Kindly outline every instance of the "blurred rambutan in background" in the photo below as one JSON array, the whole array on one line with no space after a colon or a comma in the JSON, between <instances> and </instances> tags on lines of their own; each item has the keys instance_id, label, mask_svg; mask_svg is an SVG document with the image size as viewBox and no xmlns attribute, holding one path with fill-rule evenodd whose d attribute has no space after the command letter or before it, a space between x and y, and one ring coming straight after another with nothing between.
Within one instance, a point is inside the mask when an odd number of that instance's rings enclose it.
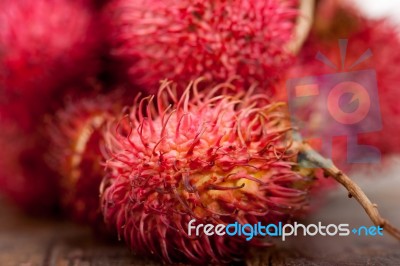
<instances>
[{"instance_id":1,"label":"blurred rambutan in background","mask_svg":"<svg viewBox=\"0 0 400 266\"><path fill-rule=\"evenodd\" d=\"M217 0L195 1L184 0L180 1L160 0L114 0L105 10L104 15L110 27L111 52L119 62L119 66L126 66L127 79L149 93L154 93L154 88L158 88L159 81L166 78L179 81L178 91L182 92L189 81L199 76L203 76L214 82L222 82L234 76L241 76L246 86L256 82L262 86L273 83L292 59L291 54L286 47L292 38L294 25L298 14L297 5L297 0L259 0L221 1Z\"/></svg>"},{"instance_id":2,"label":"blurred rambutan in background","mask_svg":"<svg viewBox=\"0 0 400 266\"><path fill-rule=\"evenodd\" d=\"M82 97L75 99L70 99L65 108L58 111L52 120L48 122L47 132L51 141L51 148L49 152L47 160L50 166L60 175L58 182L61 186L61 203L65 214L69 217L78 222L92 225L101 228L102 220L100 209L100 184L106 173L102 164L102 152L100 148L103 143L103 131L108 120L118 115L122 110L123 103L127 101L122 98L124 94L121 90L117 90L108 95L97 95Z\"/></svg>"},{"instance_id":3,"label":"blurred rambutan in background","mask_svg":"<svg viewBox=\"0 0 400 266\"><path fill-rule=\"evenodd\" d=\"M256 238L247 242L244 236L188 236L188 222L196 218L196 223L227 224L237 222L241 224L272 223L284 222L305 213L307 202L307 193L314 180L313 171L302 170L296 163L297 154L296 145L291 146L289 123L284 103L272 103L266 95L236 94L229 93L237 90L232 84L226 83L202 92L197 91L198 79L179 98L173 93L175 84L166 81L161 84L156 101L152 95L136 101L130 111L129 117L111 125L105 135L108 154L106 165L110 173L103 183L102 208L106 223L116 229L135 253L147 255L156 254L166 262L184 261L199 264L229 262L234 259L241 259L249 246L267 245Z\"/></svg>"},{"instance_id":4,"label":"blurred rambutan in background","mask_svg":"<svg viewBox=\"0 0 400 266\"><path fill-rule=\"evenodd\" d=\"M48 142L44 141L43 134L38 133L26 135L17 125L1 120L2 127L0 131L0 193L23 210L32 214L42 214L55 211L58 207L58 181L53 177L57 174L51 170L45 163L45 152L48 148Z\"/></svg>"},{"instance_id":5,"label":"blurred rambutan in background","mask_svg":"<svg viewBox=\"0 0 400 266\"><path fill-rule=\"evenodd\" d=\"M386 155L400 152L400 138L397 132L400 125L397 117L400 113L400 107L397 102L400 93L397 87L400 82L400 68L397 64L400 60L400 52L397 48L400 44L400 37L399 30L387 20L375 20L366 18L361 15L360 11L346 1L321 1L317 11L314 25L309 38L305 43L298 57L294 66L289 69L288 78L298 77L317 76L326 74L371 69L376 72L381 117L383 126L381 131L368 133L356 132L349 132L349 135L357 135L359 144L373 145L381 151L382 155ZM333 138L333 161L342 168L347 169L353 165L347 163L347 140L345 136ZM319 103L309 105L307 111L307 130L312 131L315 123L323 123L321 115L326 105ZM340 39L348 39L344 69L341 71L341 56L338 41ZM315 58L318 52L326 56L339 69L335 70ZM372 53L358 64L351 68L369 48ZM378 118L369 117L372 128L374 123L379 124ZM351 130L357 127L347 127Z\"/></svg>"},{"instance_id":6,"label":"blurred rambutan in background","mask_svg":"<svg viewBox=\"0 0 400 266\"><path fill-rule=\"evenodd\" d=\"M84 94L83 90L91 90L94 86L81 86L95 79L100 70L100 54L103 50L104 43L99 33L96 18L96 14L90 5L86 1L48 0L29 1L25 0L5 0L0 2L0 98L1 142L5 144L0 156L2 166L0 178L0 191L19 206L32 212L46 212L53 209L58 203L58 185L55 172L48 167L44 159L49 149L48 137L44 128L46 117L62 106L64 96L68 93L79 93Z\"/></svg>"},{"instance_id":7,"label":"blurred rambutan in background","mask_svg":"<svg viewBox=\"0 0 400 266\"><path fill-rule=\"evenodd\" d=\"M99 70L99 53L102 48L102 43L92 10L82 1L54 0L39 0L35 1L21 0L5 0L0 2L0 78L1 104L8 105L15 102L21 102L27 107L19 112L29 112L35 115L42 115L54 95L82 78L95 75ZM19 122L18 117L14 120ZM35 124L35 120L30 123Z\"/></svg>"}]
</instances>

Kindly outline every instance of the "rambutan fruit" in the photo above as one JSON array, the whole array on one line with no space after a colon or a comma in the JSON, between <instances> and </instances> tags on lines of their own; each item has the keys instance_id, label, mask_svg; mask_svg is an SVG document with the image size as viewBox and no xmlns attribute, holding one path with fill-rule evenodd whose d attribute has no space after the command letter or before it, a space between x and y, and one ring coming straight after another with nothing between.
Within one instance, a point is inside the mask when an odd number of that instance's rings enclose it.
<instances>
[{"instance_id":1,"label":"rambutan fruit","mask_svg":"<svg viewBox=\"0 0 400 266\"><path fill-rule=\"evenodd\" d=\"M203 234L197 237L188 235L188 224L193 218L198 223L222 224L271 223L285 222L304 213L307 202L307 193L314 180L313 172L300 168L296 162L297 154L296 146L290 144L290 127L284 104L271 102L267 96L254 94L229 93L236 90L231 83L226 83L202 92L197 91L199 79L185 91L181 99L173 92L176 88L168 81L163 82L156 97L152 96L136 101L130 111L129 117L110 124L105 132L105 148L108 154L106 164L109 174L102 182L102 210L106 223L117 230L135 253L158 255L165 262L185 261L198 264L227 262L241 259L249 246L268 245L257 237L247 242L244 236L207 236Z\"/></svg>"},{"instance_id":2,"label":"rambutan fruit","mask_svg":"<svg viewBox=\"0 0 400 266\"><path fill-rule=\"evenodd\" d=\"M58 186L56 180L53 178L55 174L45 163L45 152L48 148L48 144L39 132L27 134L19 127L15 124L1 120L0 141L1 148L0 153L0 193L22 210L32 214L47 214L55 212L58 206Z\"/></svg>"},{"instance_id":3,"label":"rambutan fruit","mask_svg":"<svg viewBox=\"0 0 400 266\"><path fill-rule=\"evenodd\" d=\"M296 18L298 14L297 5L298 0L273 0L265 1L259 0L221 1L217 0L195 1L184 0L180 1L152 0L115 0L106 8L105 16L110 26L110 41L112 48L111 53L125 65L128 78L135 84L141 86L143 90L149 93L155 93L151 88L158 88L159 81L166 78L179 81L178 91L183 92L187 83L197 77L202 76L216 83L224 81L235 76L243 77L243 82L248 85L256 82L263 86L271 83L281 74L283 69L291 62L292 56L287 47L292 38Z\"/></svg>"},{"instance_id":4,"label":"rambutan fruit","mask_svg":"<svg viewBox=\"0 0 400 266\"><path fill-rule=\"evenodd\" d=\"M104 168L101 164L102 158L102 154L100 147L103 140L102 133L107 120L121 112L123 103L121 90L108 95L98 95L90 98L86 97L71 101L67 104L65 109L58 111L47 127L52 146L47 160L51 166L55 170L60 174L61 196L61 204L66 215L70 217L75 221L101 227L102 219L100 209L99 189L101 181L106 174Z\"/></svg>"},{"instance_id":5,"label":"rambutan fruit","mask_svg":"<svg viewBox=\"0 0 400 266\"><path fill-rule=\"evenodd\" d=\"M355 72L360 70L371 69L376 73L380 112L379 116L368 117L371 128L376 128L382 118L382 129L371 132L366 124L361 130L357 127L344 125L349 130L348 135L357 137L358 144L370 145L378 148L382 155L400 152L400 138L396 132L400 125L397 117L400 113L400 108L397 102L399 91L397 87L400 82L400 68L398 64L400 57L400 53L397 48L400 44L400 39L398 30L386 20L373 20L363 17L355 7L348 7L346 3L331 1L322 1L310 37L305 43L296 62L288 71L288 78L314 76L317 82L319 75L346 72ZM347 161L347 136L336 136L333 141L333 160L342 168L347 168L353 165ZM322 115L326 109L326 103L321 102L307 106L304 111L308 115L306 127L308 131L312 131L315 125L323 123ZM338 43L338 39L348 39L348 44L345 61L341 70L342 60ZM336 70L316 59L318 51L324 55L333 65L338 66ZM361 57L367 54L370 50L369 57ZM371 99L372 103L377 99ZM319 132L320 138L323 133Z\"/></svg>"},{"instance_id":6,"label":"rambutan fruit","mask_svg":"<svg viewBox=\"0 0 400 266\"><path fill-rule=\"evenodd\" d=\"M23 0L5 0L0 2L0 89L7 102L22 101L33 110L40 109L45 105L47 97L60 88L65 88L69 84L84 77L96 74L99 68L98 55L102 43L96 27L92 10L86 5L79 1L59 0L39 0L35 1Z\"/></svg>"}]
</instances>

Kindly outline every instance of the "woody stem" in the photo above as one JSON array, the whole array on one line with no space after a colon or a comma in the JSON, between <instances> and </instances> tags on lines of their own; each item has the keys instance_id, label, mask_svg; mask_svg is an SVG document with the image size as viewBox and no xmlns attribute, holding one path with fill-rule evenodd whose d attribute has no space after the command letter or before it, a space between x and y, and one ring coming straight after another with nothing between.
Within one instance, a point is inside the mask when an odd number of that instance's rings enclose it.
<instances>
[{"instance_id":1,"label":"woody stem","mask_svg":"<svg viewBox=\"0 0 400 266\"><path fill-rule=\"evenodd\" d=\"M331 161L324 158L319 153L314 150L306 143L302 142L300 145L300 152L305 158L308 162L312 163L315 167L322 168L329 176L334 178L338 182L346 188L349 193L349 196L355 198L364 209L367 214L375 225L383 228L384 230L397 239L400 240L400 230L395 227L391 224L386 219L382 218L378 211L377 205L372 203L359 186L349 177L335 166Z\"/></svg>"}]
</instances>

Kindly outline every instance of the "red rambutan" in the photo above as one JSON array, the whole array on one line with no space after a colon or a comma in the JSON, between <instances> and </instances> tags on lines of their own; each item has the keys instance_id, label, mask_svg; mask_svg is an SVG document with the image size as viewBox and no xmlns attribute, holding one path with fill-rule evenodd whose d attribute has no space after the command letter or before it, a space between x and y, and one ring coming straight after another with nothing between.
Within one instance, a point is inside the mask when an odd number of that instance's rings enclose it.
<instances>
[{"instance_id":1,"label":"red rambutan","mask_svg":"<svg viewBox=\"0 0 400 266\"><path fill-rule=\"evenodd\" d=\"M15 124L11 124L2 120L1 122L0 139L1 150L0 151L0 192L8 199L22 209L30 213L47 213L55 211L58 206L58 186L56 180L53 178L55 174L46 164L44 160L47 148L47 143L40 133L31 134L27 134Z\"/></svg>"},{"instance_id":2,"label":"red rambutan","mask_svg":"<svg viewBox=\"0 0 400 266\"><path fill-rule=\"evenodd\" d=\"M314 180L313 171L300 174L301 168L296 164L297 150L288 142L289 121L283 104L273 103L264 95L230 94L229 90L237 90L230 84L226 83L209 90L198 93L196 80L185 92L181 98L177 97L170 82L163 82L155 101L153 95L136 102L130 112L129 118L109 125L105 135L105 140L108 157L106 163L110 174L104 179L102 189L102 208L105 221L116 229L134 251L140 254L156 254L166 262L187 261L194 263L226 262L235 259L242 259L247 247L264 244L259 238L247 242L243 236L202 236L194 237L188 235L188 222L193 219L200 223L220 224L239 223L274 223L283 222L304 212L307 199L307 192Z\"/></svg>"},{"instance_id":3,"label":"red rambutan","mask_svg":"<svg viewBox=\"0 0 400 266\"><path fill-rule=\"evenodd\" d=\"M317 14L316 21L310 37L304 45L295 65L289 69L289 78L315 76L317 80L319 75L334 73L336 72L329 66L316 59L317 52L321 53L339 68L335 71L341 72L371 69L376 72L380 111L379 115L382 119L382 129L375 132L349 132L349 135L357 136L359 144L368 144L376 147L384 154L396 153L400 152L400 138L396 132L400 125L397 117L400 113L400 109L397 100L400 95L397 87L400 82L400 68L397 64L400 60L400 53L397 48L400 44L400 39L398 30L386 20L372 20L362 17L356 9L333 1L321 2L320 10ZM333 143L333 160L342 167L348 167L346 154L348 150L346 136L338 136ZM306 126L309 131L313 131L313 123L323 123L321 116L326 108L326 103L311 104L306 110L309 122ZM338 39L348 39L348 46L343 70L340 70L341 60ZM370 57L349 69L369 48L372 53ZM378 116L375 120L370 117L371 128L375 128L373 123L380 124ZM351 130L358 127L347 127ZM368 126L363 127L368 131Z\"/></svg>"},{"instance_id":4,"label":"red rambutan","mask_svg":"<svg viewBox=\"0 0 400 266\"><path fill-rule=\"evenodd\" d=\"M95 74L99 68L97 56L100 49L99 35L95 27L92 10L85 5L78 1L58 0L39 0L35 1L23 0L5 0L0 2L0 89L4 100L8 102L22 101L33 110L46 106L46 100L42 99L58 89L72 83L77 79Z\"/></svg>"},{"instance_id":5,"label":"red rambutan","mask_svg":"<svg viewBox=\"0 0 400 266\"><path fill-rule=\"evenodd\" d=\"M60 174L61 194L61 202L65 213L76 221L90 224L98 226L102 221L100 209L99 190L101 181L106 173L103 166L101 165L102 157L100 146L103 140L102 133L106 121L120 112L121 112L123 101L120 99L122 94L118 92L108 95L98 95L93 98L80 99L76 102L70 102L64 110L60 110L48 126L48 133L50 137L52 146L48 157L48 161L53 168Z\"/></svg>"},{"instance_id":6,"label":"red rambutan","mask_svg":"<svg viewBox=\"0 0 400 266\"><path fill-rule=\"evenodd\" d=\"M204 1L194 0L173 1L157 0L114 0L106 10L106 17L110 25L110 39L112 47L112 54L127 65L127 74L133 83L140 86L148 93L154 93L150 88L158 88L159 81L166 78L181 81L177 88L181 93L189 81L199 76L203 76L214 82L222 82L234 76L241 76L249 84L256 82L263 86L269 84L278 77L291 60L292 56L286 47L292 38L295 21L298 13L297 6L297 0L248 0L232 1L208 0Z\"/></svg>"}]
</instances>

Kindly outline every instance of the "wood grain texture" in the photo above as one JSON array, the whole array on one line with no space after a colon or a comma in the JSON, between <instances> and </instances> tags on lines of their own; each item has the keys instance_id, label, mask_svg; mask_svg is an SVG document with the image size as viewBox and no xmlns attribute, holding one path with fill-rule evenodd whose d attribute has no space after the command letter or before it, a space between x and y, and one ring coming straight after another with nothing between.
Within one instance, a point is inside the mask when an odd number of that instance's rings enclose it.
<instances>
[{"instance_id":1,"label":"wood grain texture","mask_svg":"<svg viewBox=\"0 0 400 266\"><path fill-rule=\"evenodd\" d=\"M156 261L136 257L121 243L112 243L98 238L92 234L90 228L85 228L63 221L38 219L27 217L1 203L0 214L0 266L100 266L161 265ZM386 235L382 237L360 237L351 235L347 237L324 237L320 236L312 237L291 237L285 242L275 239L276 246L265 250L253 251L251 257L245 263L249 265L375 265L400 265L400 243ZM398 166L389 171L380 170L375 173L368 170L369 178L365 178L365 174L357 174L355 178L373 202L378 203L381 213L396 225L400 226L400 161L396 161ZM345 189L339 189L327 195L326 201L322 208L301 223L316 223L320 221L324 224L335 223L349 223L351 227L372 225L362 208L352 199L348 199Z\"/></svg>"}]
</instances>

